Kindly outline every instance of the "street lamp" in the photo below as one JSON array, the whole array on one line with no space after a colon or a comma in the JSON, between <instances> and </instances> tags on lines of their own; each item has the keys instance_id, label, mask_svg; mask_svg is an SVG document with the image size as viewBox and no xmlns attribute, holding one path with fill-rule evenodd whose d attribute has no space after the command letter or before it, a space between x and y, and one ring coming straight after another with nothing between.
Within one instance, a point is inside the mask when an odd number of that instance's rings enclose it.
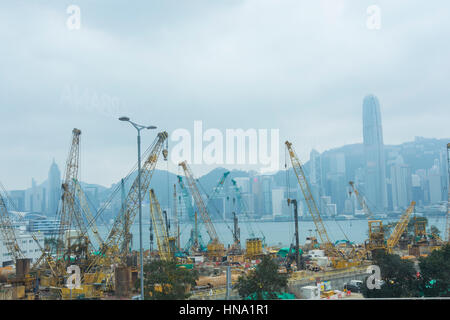
<instances>
[{"instance_id":1,"label":"street lamp","mask_svg":"<svg viewBox=\"0 0 450 320\"><path fill-rule=\"evenodd\" d=\"M146 126L140 125L131 121L129 117L120 117L118 120L128 122L135 127L138 133L137 139L138 151L138 187L139 199L138 197L139 203L139 229L140 251L140 282L141 294L140 299L144 301L144 285L143 262L143 251L142 228L142 214L141 179L141 161L140 138L140 131L144 129L156 129L156 126Z\"/></svg>"}]
</instances>

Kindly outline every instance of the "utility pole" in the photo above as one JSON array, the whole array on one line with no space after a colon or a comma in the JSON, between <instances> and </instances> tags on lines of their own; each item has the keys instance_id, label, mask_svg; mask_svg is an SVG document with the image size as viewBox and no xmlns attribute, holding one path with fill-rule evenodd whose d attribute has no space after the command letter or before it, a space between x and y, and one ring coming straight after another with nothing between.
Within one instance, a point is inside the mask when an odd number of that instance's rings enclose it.
<instances>
[{"instance_id":1,"label":"utility pole","mask_svg":"<svg viewBox=\"0 0 450 320\"><path fill-rule=\"evenodd\" d=\"M143 250L142 227L142 204L141 181L141 136L140 132L144 129L156 129L156 126L145 126L137 124L133 122L127 117L120 117L118 120L128 122L134 126L138 133L137 137L138 159L138 201L139 207L138 205L139 213L139 240L140 246L139 250L140 262L140 290L141 292L140 299L144 301L144 287L143 256ZM164 157L166 158L166 154Z\"/></svg>"},{"instance_id":2,"label":"utility pole","mask_svg":"<svg viewBox=\"0 0 450 320\"><path fill-rule=\"evenodd\" d=\"M227 266L226 273L226 300L230 300L231 290L232 288L231 266Z\"/></svg>"},{"instance_id":3,"label":"utility pole","mask_svg":"<svg viewBox=\"0 0 450 320\"><path fill-rule=\"evenodd\" d=\"M240 230L238 226L238 219L235 212L233 212L233 216L234 228L233 232L234 242L237 246L238 249L240 249Z\"/></svg>"},{"instance_id":4,"label":"utility pole","mask_svg":"<svg viewBox=\"0 0 450 320\"><path fill-rule=\"evenodd\" d=\"M295 248L295 255L297 267L297 270L299 270L301 266L300 265L299 243L298 221L298 215L297 200L295 199L288 199L288 204L289 206L291 202L294 206L294 212L295 232L295 239L296 243Z\"/></svg>"}]
</instances>

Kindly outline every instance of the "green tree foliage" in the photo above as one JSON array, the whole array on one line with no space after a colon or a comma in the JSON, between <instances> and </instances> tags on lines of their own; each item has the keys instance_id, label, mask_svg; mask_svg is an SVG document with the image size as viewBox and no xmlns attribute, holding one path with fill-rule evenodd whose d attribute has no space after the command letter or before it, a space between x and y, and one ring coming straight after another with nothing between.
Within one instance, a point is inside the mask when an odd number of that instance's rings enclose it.
<instances>
[{"instance_id":1,"label":"green tree foliage","mask_svg":"<svg viewBox=\"0 0 450 320\"><path fill-rule=\"evenodd\" d=\"M381 274L381 278L384 282L380 289L367 289L367 277L364 283L362 290L363 296L367 298L389 298L412 297L419 297L418 283L416 275L416 271L412 262L407 260L402 260L398 255L388 254L381 250L374 252L373 258L373 264L380 267Z\"/></svg>"},{"instance_id":2,"label":"green tree foliage","mask_svg":"<svg viewBox=\"0 0 450 320\"><path fill-rule=\"evenodd\" d=\"M250 297L255 300L274 299L278 299L278 293L281 293L287 285L288 276L285 274L278 274L278 265L273 259L268 256L264 256L261 262L257 265L255 269L250 271L247 275L241 276L239 278L236 286L241 298L246 298Z\"/></svg>"},{"instance_id":3,"label":"green tree foliage","mask_svg":"<svg viewBox=\"0 0 450 320\"><path fill-rule=\"evenodd\" d=\"M450 297L450 244L447 244L439 250L432 251L427 257L419 259L419 266L421 275L420 278L420 287L421 291L425 297Z\"/></svg>"},{"instance_id":4,"label":"green tree foliage","mask_svg":"<svg viewBox=\"0 0 450 320\"><path fill-rule=\"evenodd\" d=\"M189 289L196 285L196 281L198 278L198 272L195 270L190 270L183 268L177 267L176 262L170 261L165 261L157 260L144 265L144 298L147 300L185 300L190 296ZM137 289L139 286L139 279L136 284Z\"/></svg>"}]
</instances>

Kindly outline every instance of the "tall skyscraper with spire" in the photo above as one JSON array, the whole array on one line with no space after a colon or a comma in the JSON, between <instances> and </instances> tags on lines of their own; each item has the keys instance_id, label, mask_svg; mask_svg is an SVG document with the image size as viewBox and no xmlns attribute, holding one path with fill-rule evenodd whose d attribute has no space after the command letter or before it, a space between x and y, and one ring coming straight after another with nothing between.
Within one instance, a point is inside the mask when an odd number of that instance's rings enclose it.
<instances>
[{"instance_id":1,"label":"tall skyscraper with spire","mask_svg":"<svg viewBox=\"0 0 450 320\"><path fill-rule=\"evenodd\" d=\"M61 190L61 174L59 169L53 158L53 162L50 168L48 175L48 193L47 191L48 199L48 215L55 215L58 208L58 203L60 198Z\"/></svg>"},{"instance_id":2,"label":"tall skyscraper with spire","mask_svg":"<svg viewBox=\"0 0 450 320\"><path fill-rule=\"evenodd\" d=\"M365 194L374 212L384 212L387 207L386 174L386 170L383 138L381 117L379 99L373 95L367 95L363 101L363 135L365 159Z\"/></svg>"}]
</instances>

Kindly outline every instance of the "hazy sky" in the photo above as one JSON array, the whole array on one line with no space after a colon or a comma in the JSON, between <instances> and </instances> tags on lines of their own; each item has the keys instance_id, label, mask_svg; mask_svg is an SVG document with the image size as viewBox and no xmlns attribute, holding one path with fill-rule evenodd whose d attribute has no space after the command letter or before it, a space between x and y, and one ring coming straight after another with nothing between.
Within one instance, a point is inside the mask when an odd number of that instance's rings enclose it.
<instances>
[{"instance_id":1,"label":"hazy sky","mask_svg":"<svg viewBox=\"0 0 450 320\"><path fill-rule=\"evenodd\" d=\"M0 151L0 181L9 189L30 187L32 176L40 183L45 180L53 157L63 172L73 127L81 129L81 180L108 186L124 176L136 161L136 134L134 128L117 120L118 116L127 115L138 122L155 125L170 132L178 128L193 130L194 120L202 120L204 129L280 129L280 161L284 163L284 140L291 139L301 159L307 161L312 147L322 151L343 145L362 142L362 102L365 94L374 93L380 100L385 144L396 144L413 140L415 136L449 138L450 100L450 26L448 1L431 1L257 0L236 0L68 1L15 1L0 2ZM367 28L367 7L376 4L381 10L381 27L378 31ZM80 8L80 30L71 30L65 25L70 15L66 9L73 4ZM143 132L143 150L153 141L156 131ZM200 175L210 168L192 167ZM176 164L171 164L171 169L177 173Z\"/></svg>"}]
</instances>

